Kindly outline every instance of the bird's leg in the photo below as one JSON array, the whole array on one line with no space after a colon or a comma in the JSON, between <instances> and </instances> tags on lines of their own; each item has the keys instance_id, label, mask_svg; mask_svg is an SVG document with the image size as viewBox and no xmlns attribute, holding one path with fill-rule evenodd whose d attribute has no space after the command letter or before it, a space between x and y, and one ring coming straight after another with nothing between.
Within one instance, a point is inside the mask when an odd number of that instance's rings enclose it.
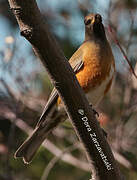
<instances>
[{"instance_id":1,"label":"bird's leg","mask_svg":"<svg viewBox=\"0 0 137 180\"><path fill-rule=\"evenodd\" d=\"M95 116L97 115L97 117L99 117L99 113L94 109L91 103L88 105L90 105L92 109ZM107 132L102 128L101 128L103 133L106 138L107 138ZM99 124L101 123L99 122L98 120Z\"/></svg>"}]
</instances>

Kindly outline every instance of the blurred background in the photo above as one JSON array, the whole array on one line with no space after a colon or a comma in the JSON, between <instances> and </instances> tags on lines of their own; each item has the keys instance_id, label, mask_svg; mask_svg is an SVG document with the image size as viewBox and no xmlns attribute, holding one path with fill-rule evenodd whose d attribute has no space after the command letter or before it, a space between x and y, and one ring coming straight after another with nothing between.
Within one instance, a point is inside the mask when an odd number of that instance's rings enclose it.
<instances>
[{"instance_id":1,"label":"blurred background","mask_svg":"<svg viewBox=\"0 0 137 180\"><path fill-rule=\"evenodd\" d=\"M20 34L18 26L15 19L10 10L9 5L7 0L0 0L0 180L51 180L56 179L65 180L82 180L90 178L90 170L86 156L73 130L69 121L64 122L52 133L36 155L32 163L28 165L24 165L21 159L14 159L14 152L24 140L36 125L38 119L41 114L48 97L53 87L50 81L47 73L38 59L34 54L31 46ZM93 12L100 13L103 18L103 22L106 28L107 35L112 47L116 63L116 73L114 82L110 92L103 100L97 110L100 114L99 119L100 123L108 133L108 141L112 148L115 157L120 167L121 171L127 180L137 180L137 88L137 79L134 77L118 47L113 41L107 30L109 23L113 27L120 43L127 55L137 75L137 66L136 62L137 56L137 0L93 0L37 0L41 12L48 22L50 30L56 37L68 60L82 42L84 38L84 16L89 12Z\"/></svg>"}]
</instances>

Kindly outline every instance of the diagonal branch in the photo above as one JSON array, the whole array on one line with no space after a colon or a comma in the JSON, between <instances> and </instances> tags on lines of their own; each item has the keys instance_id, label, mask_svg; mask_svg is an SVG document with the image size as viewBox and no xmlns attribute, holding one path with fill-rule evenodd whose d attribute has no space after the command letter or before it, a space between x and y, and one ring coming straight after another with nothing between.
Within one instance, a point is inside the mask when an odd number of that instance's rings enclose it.
<instances>
[{"instance_id":1,"label":"diagonal branch","mask_svg":"<svg viewBox=\"0 0 137 180\"><path fill-rule=\"evenodd\" d=\"M105 138L90 106L74 74L72 69L63 54L55 39L49 31L46 23L42 17L38 8L35 0L9 0L10 6L18 22L20 29L21 35L23 36L31 43L36 54L40 59L47 70L51 78L52 82L58 91L59 94L63 101L68 115L78 136L82 142L84 146L90 162L92 173L92 178L96 180L113 180L119 180L121 179L119 170L112 153L110 148Z\"/></svg>"}]
</instances>

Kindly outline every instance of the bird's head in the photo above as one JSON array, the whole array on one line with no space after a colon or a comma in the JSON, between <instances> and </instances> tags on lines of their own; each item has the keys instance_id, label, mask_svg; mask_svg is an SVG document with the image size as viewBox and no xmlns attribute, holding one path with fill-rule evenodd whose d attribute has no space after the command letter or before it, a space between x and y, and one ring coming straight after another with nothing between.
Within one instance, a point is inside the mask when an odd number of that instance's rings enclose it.
<instances>
[{"instance_id":1,"label":"bird's head","mask_svg":"<svg viewBox=\"0 0 137 180\"><path fill-rule=\"evenodd\" d=\"M84 20L85 28L85 33L86 37L85 37L86 39L84 40L87 40L96 37L94 38L98 38L101 39L106 38L105 33L104 27L102 23L102 18L100 14L94 14L90 13L92 14L87 15Z\"/></svg>"}]
</instances>

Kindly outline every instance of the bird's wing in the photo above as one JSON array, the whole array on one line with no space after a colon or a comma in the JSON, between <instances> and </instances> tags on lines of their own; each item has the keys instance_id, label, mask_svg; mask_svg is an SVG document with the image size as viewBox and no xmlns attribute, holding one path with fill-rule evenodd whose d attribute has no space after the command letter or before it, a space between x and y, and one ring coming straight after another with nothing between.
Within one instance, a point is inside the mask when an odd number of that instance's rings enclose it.
<instances>
[{"instance_id":1,"label":"bird's wing","mask_svg":"<svg viewBox=\"0 0 137 180\"><path fill-rule=\"evenodd\" d=\"M76 73L83 67L84 63L82 57L83 53L80 47L73 55L70 59L69 62L71 66L75 73Z\"/></svg>"},{"instance_id":2,"label":"bird's wing","mask_svg":"<svg viewBox=\"0 0 137 180\"><path fill-rule=\"evenodd\" d=\"M47 102L42 113L38 122L37 125L38 127L41 123L42 122L43 122L51 109L56 103L58 96L57 90L54 88L53 89Z\"/></svg>"},{"instance_id":3,"label":"bird's wing","mask_svg":"<svg viewBox=\"0 0 137 180\"><path fill-rule=\"evenodd\" d=\"M58 97L59 96L57 91L56 88L54 88L51 93L46 105L40 118L37 124L38 127L41 123L41 122L45 121L45 119L52 107L56 104ZM71 66L75 73L76 73L82 68L84 63L83 64L82 55L82 50L81 52L80 47L73 55L70 59L69 62Z\"/></svg>"}]
</instances>

